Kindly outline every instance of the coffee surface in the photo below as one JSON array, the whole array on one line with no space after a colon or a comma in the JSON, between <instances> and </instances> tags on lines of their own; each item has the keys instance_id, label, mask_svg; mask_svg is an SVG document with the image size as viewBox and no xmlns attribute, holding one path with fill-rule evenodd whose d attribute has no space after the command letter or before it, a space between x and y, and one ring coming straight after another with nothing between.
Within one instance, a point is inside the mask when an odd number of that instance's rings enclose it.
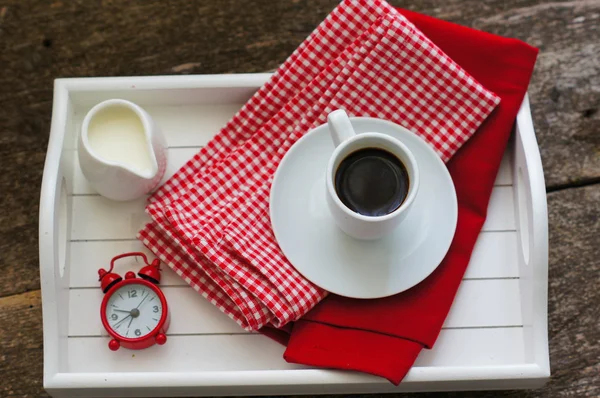
<instances>
[{"instance_id":1,"label":"coffee surface","mask_svg":"<svg viewBox=\"0 0 600 398\"><path fill-rule=\"evenodd\" d=\"M364 148L356 151L348 155L340 164L335 174L335 187L338 197L348 208L357 213L368 216L381 216L389 214L398 209L406 198L409 188L409 178L407 170L401 160L388 151L378 148Z\"/></svg>"}]
</instances>

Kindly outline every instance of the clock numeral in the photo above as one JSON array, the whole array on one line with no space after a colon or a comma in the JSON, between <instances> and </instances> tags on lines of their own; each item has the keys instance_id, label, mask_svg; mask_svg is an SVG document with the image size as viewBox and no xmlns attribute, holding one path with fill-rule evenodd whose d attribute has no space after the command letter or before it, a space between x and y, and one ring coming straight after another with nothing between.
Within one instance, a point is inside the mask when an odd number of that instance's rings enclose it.
<instances>
[{"instance_id":1,"label":"clock numeral","mask_svg":"<svg viewBox=\"0 0 600 398\"><path fill-rule=\"evenodd\" d=\"M153 311L154 313L158 313L159 311L159 307L157 306L153 306Z\"/></svg>"},{"instance_id":2,"label":"clock numeral","mask_svg":"<svg viewBox=\"0 0 600 398\"><path fill-rule=\"evenodd\" d=\"M130 299L131 298L137 297L137 291L135 290L132 290L128 291L128 295Z\"/></svg>"},{"instance_id":3,"label":"clock numeral","mask_svg":"<svg viewBox=\"0 0 600 398\"><path fill-rule=\"evenodd\" d=\"M141 334L141 333L140 329L136 329L134 333L135 333L136 336L140 336Z\"/></svg>"},{"instance_id":4,"label":"clock numeral","mask_svg":"<svg viewBox=\"0 0 600 398\"><path fill-rule=\"evenodd\" d=\"M117 320L118 319L118 315L113 313L111 316L112 321L113 320Z\"/></svg>"}]
</instances>

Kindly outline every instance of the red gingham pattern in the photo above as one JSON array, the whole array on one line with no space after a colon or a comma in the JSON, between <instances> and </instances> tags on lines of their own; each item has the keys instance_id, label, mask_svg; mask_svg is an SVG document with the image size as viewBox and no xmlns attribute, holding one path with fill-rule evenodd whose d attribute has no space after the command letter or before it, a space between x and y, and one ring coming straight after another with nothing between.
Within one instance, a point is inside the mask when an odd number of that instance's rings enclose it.
<instances>
[{"instance_id":1,"label":"red gingham pattern","mask_svg":"<svg viewBox=\"0 0 600 398\"><path fill-rule=\"evenodd\" d=\"M190 160L150 198L151 203L159 200L167 202L185 192L185 188L193 177L220 160L231 150L244 142L300 90L319 73L331 61L335 58L378 18L391 12L398 12L383 0L356 1L346 0L333 10L326 18L276 71L273 75L211 141Z\"/></svg>"},{"instance_id":2,"label":"red gingham pattern","mask_svg":"<svg viewBox=\"0 0 600 398\"><path fill-rule=\"evenodd\" d=\"M275 241L268 216L268 197L272 177L281 159L292 145L310 129L324 123L329 112L343 107L349 114L387 119L407 127L427 141L446 162L476 130L498 103L500 99L481 86L383 0L346 1L337 7L264 86L220 132L217 136L156 193L147 209L153 221L140 232L139 236L146 245L190 284L244 328L254 330L268 324L279 327L302 316L327 294L303 278L286 259Z\"/></svg>"},{"instance_id":3,"label":"red gingham pattern","mask_svg":"<svg viewBox=\"0 0 600 398\"><path fill-rule=\"evenodd\" d=\"M153 223L149 223L139 234L141 241L148 247L159 247L163 249L155 253L161 260L167 264L192 287L198 291L213 304L248 331L259 328L258 324L264 324L264 319L268 318L268 309L255 297L250 295L233 280L219 272L209 261L192 252L186 253L187 249L179 250L177 244L180 244L176 236L164 232Z\"/></svg>"}]
</instances>

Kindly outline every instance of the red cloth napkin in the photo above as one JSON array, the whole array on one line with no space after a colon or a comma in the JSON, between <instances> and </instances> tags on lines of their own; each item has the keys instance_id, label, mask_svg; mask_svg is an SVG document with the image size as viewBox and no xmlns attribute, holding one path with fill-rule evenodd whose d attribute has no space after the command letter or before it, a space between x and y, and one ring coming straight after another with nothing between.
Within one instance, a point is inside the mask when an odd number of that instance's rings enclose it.
<instances>
[{"instance_id":1,"label":"red cloth napkin","mask_svg":"<svg viewBox=\"0 0 600 398\"><path fill-rule=\"evenodd\" d=\"M274 238L268 218L268 194L272 178L280 160L293 143L312 128L325 122L328 112L343 107L351 114L384 118L406 126L427 141L444 160L448 160L477 129L500 100L465 72L407 20L383 0L345 1L341 3L285 63L269 81L217 135L211 142L154 195L147 210L153 220L139 234L144 244L207 298L246 329L255 330L269 324L282 326L301 317L324 297L325 293L304 279L285 258Z\"/></svg>"},{"instance_id":2,"label":"red cloth napkin","mask_svg":"<svg viewBox=\"0 0 600 398\"><path fill-rule=\"evenodd\" d=\"M372 301L351 300L331 294L299 321L295 322L288 341L288 331L263 329L266 334L289 346L283 355L288 362L330 368L357 370L385 377L395 384L399 383L410 369L422 348L432 348L448 313L470 258L471 253L486 217L487 208L497 172L518 110L526 92L537 56L538 50L520 41L489 34L405 10L400 10L411 22L480 83L501 97L501 103L475 134L456 154L447 165L455 184L459 207L458 225L452 245L444 261L430 277L412 289L396 296Z\"/></svg>"}]
</instances>

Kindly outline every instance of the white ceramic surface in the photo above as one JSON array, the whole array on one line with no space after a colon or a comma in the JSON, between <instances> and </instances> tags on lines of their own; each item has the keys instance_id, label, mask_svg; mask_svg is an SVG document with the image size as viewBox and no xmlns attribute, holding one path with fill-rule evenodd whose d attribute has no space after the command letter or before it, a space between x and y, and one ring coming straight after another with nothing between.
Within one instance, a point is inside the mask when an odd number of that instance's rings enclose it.
<instances>
[{"instance_id":1,"label":"white ceramic surface","mask_svg":"<svg viewBox=\"0 0 600 398\"><path fill-rule=\"evenodd\" d=\"M166 140L159 128L146 111L134 103L123 99L111 99L102 102L93 107L84 118L78 142L78 158L82 173L88 181L91 187L101 195L113 200L124 201L134 200L148 193L157 186L163 176L167 166L167 145ZM91 144L88 135L90 123L99 113L112 107L127 109L137 115L143 127L144 139L140 144L148 154L150 167L142 172L127 165L101 157Z\"/></svg>"},{"instance_id":2,"label":"white ceramic surface","mask_svg":"<svg viewBox=\"0 0 600 398\"><path fill-rule=\"evenodd\" d=\"M298 271L315 284L333 293L354 298L376 298L389 296L407 290L422 281L434 271L446 254L454 235L457 221L457 201L453 183L446 167L434 151L421 139L409 131L393 123L374 118L350 118L357 134L373 131L392 136L407 146L414 155L420 171L420 186L413 206L400 226L388 235L373 241L357 240L343 233L336 225L327 206L325 188L326 166L334 149L327 124L320 126L302 138L288 151L277 170L271 190L270 207L271 220L276 238L283 252Z\"/></svg>"},{"instance_id":3,"label":"white ceramic surface","mask_svg":"<svg viewBox=\"0 0 600 398\"><path fill-rule=\"evenodd\" d=\"M380 133L374 130L357 134L353 127L350 119L344 110L340 109L329 113L328 118L328 129L335 147L326 167L326 195L328 207L335 222L342 231L354 238L368 240L378 239L391 233L404 221L410 210L418 193L419 181L419 173L417 163L411 151L400 141L392 136ZM363 215L353 211L342 202L337 194L335 187L335 177L336 171L344 159L354 152L366 148L381 148L395 155L405 165L409 179L409 187L406 198L397 209L388 214L377 216L371 216Z\"/></svg>"}]
</instances>

